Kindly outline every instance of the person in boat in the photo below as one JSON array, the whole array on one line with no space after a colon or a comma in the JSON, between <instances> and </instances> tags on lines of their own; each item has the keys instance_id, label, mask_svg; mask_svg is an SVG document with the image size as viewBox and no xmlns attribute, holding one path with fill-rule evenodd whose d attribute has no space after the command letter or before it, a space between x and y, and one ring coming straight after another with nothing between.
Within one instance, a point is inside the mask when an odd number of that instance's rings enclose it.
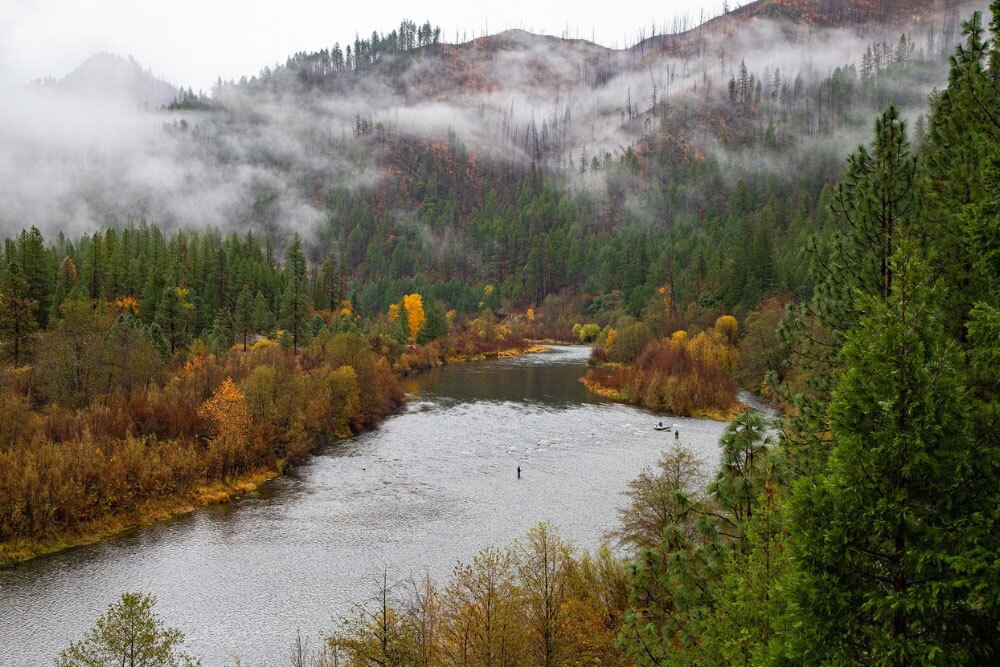
<instances>
[{"instance_id":1,"label":"person in boat","mask_svg":"<svg viewBox=\"0 0 1000 667\"><path fill-rule=\"evenodd\" d=\"M662 421L658 423L658 428L662 428L663 427L663 423Z\"/></svg>"}]
</instances>

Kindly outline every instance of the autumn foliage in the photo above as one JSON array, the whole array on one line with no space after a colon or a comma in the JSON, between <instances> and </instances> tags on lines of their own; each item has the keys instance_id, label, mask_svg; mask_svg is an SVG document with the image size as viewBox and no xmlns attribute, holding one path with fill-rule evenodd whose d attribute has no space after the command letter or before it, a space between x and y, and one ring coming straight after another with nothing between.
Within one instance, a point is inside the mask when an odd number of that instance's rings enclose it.
<instances>
[{"instance_id":1,"label":"autumn foliage","mask_svg":"<svg viewBox=\"0 0 1000 667\"><path fill-rule=\"evenodd\" d=\"M585 379L588 388L599 395L655 410L690 416L725 417L739 406L736 396L736 386L730 377L737 367L738 351L730 341L728 321L711 332L702 332L690 339L685 331L675 332L671 337L648 342L630 366L600 367L590 371ZM605 342L604 355L613 351L618 339L610 336L605 339L612 341L610 351Z\"/></svg>"},{"instance_id":2,"label":"autumn foliage","mask_svg":"<svg viewBox=\"0 0 1000 667\"><path fill-rule=\"evenodd\" d=\"M407 328L410 339L414 339L423 326L426 319L423 304L422 296L417 293L403 296L403 311L405 312Z\"/></svg>"},{"instance_id":3,"label":"autumn foliage","mask_svg":"<svg viewBox=\"0 0 1000 667\"><path fill-rule=\"evenodd\" d=\"M508 548L487 547L467 562L457 564L449 581L440 586L429 580L393 582L387 573L381 578L371 604L364 606L356 616L345 618L327 640L328 648L338 656L339 663L350 666L373 665L493 665L497 667L519 667L523 665L625 665L618 643L618 631L628 604L626 566L605 546L594 554L582 553L560 537L552 526L542 523Z\"/></svg>"},{"instance_id":4,"label":"autumn foliage","mask_svg":"<svg viewBox=\"0 0 1000 667\"><path fill-rule=\"evenodd\" d=\"M269 470L303 460L321 441L343 437L370 426L401 404L402 390L386 360L373 352L365 339L355 334L322 334L297 355L273 345L256 346L247 353L229 352L217 357L197 348L181 367L164 372L150 367L143 382L113 383L107 391L93 392L90 402L81 402L77 393L49 388L62 374L49 379L39 369L7 367L0 375L0 561L14 542L59 539L94 529L94 522L141 513L149 504L173 498L195 498L207 486L230 483L246 473ZM57 328L42 343L41 361L49 358L48 345L88 339ZM75 358L59 351L59 368L77 363ZM114 328L114 321L97 319L86 326ZM102 365L104 374L115 367Z\"/></svg>"}]
</instances>

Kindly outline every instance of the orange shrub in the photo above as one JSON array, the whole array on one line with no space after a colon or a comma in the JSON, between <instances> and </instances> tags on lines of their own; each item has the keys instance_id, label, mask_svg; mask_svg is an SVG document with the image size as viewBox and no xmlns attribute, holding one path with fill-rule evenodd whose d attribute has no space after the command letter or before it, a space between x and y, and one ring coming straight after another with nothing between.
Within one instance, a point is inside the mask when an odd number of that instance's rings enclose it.
<instances>
[{"instance_id":1,"label":"orange shrub","mask_svg":"<svg viewBox=\"0 0 1000 667\"><path fill-rule=\"evenodd\" d=\"M715 336L702 332L689 341L683 332L676 332L671 338L658 340L648 344L638 356L632 366L612 369L601 368L590 371L584 382L597 393L612 396L624 402L643 406L649 409L684 415L694 415L730 411L737 406L736 387L729 375L735 363L736 350Z\"/></svg>"}]
</instances>

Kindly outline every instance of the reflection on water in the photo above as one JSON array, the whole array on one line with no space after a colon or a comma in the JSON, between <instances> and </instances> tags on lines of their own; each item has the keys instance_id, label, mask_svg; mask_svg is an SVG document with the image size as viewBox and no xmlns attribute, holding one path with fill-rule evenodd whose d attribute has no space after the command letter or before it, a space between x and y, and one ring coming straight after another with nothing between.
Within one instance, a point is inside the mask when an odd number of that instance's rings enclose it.
<instances>
[{"instance_id":1,"label":"reflection on water","mask_svg":"<svg viewBox=\"0 0 1000 667\"><path fill-rule=\"evenodd\" d=\"M412 400L403 413L385 422L380 429L332 446L289 475L268 484L256 495L35 561L0 573L0 665L49 665L60 647L79 635L123 590L155 591L164 619L187 632L190 649L209 665L231 664L237 655L245 666L284 664L297 628L316 645L321 632L373 591L374 576L384 565L399 575L427 572L438 580L447 576L457 559L467 559L483 546L508 544L542 519L555 523L566 537L590 549L613 524L622 489L643 467L654 463L673 435L653 431L654 416L637 409L590 400L579 380L586 368L587 348L559 347L549 353L442 368L408 381ZM680 427L681 440L713 466L723 424L671 417Z\"/></svg>"},{"instance_id":2,"label":"reflection on water","mask_svg":"<svg viewBox=\"0 0 1000 667\"><path fill-rule=\"evenodd\" d=\"M472 403L480 401L502 401L542 406L552 409L564 409L591 402L585 388L580 381L585 355L581 360L581 354L574 349L573 353L554 352L467 364L460 367L445 367L432 370L408 381L405 387L410 393L432 401L459 403Z\"/></svg>"}]
</instances>

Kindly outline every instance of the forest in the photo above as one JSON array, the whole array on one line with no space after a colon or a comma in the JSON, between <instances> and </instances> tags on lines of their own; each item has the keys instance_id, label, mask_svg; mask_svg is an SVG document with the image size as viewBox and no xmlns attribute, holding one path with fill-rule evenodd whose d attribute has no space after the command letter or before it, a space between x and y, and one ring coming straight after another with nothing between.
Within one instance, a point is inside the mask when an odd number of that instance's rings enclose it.
<instances>
[{"instance_id":1,"label":"forest","mask_svg":"<svg viewBox=\"0 0 1000 667\"><path fill-rule=\"evenodd\" d=\"M172 109L142 117L143 134L117 139L118 149L82 154L57 142L17 146L23 169L7 174L20 194L0 207L0 219L8 230L36 225L50 239L68 231L154 226L165 232L215 229L222 236L251 234L280 257L292 231L299 231L309 263L345 276L342 295L368 316L383 312L405 294L418 292L461 312L475 312L487 285L494 287L494 313L540 306L549 295L586 295L603 328L621 313L641 319L662 286L670 285L673 313L714 307L741 317L768 295L806 297L812 286L799 252L809 238L830 228L831 185L841 172L844 147L863 141L871 117L892 102L911 119L917 146L926 132L926 96L947 79L947 57L955 40L957 15L950 11L915 25L871 24L850 38L813 30L805 23L745 21L738 11L691 34L681 46L658 48L656 36L621 51L511 32L458 44L445 44L432 26L403 20L398 29L312 52L301 52L242 81L218 81L209 93L180 90ZM53 197L37 191L47 178L61 184ZM759 54L776 41L781 53L766 62ZM92 176L81 182L71 165L86 169ZM69 173L45 173L55 165L65 165ZM834 54L815 61L813 55L828 49ZM95 129L94 142L111 144Z\"/></svg>"},{"instance_id":2,"label":"forest","mask_svg":"<svg viewBox=\"0 0 1000 667\"><path fill-rule=\"evenodd\" d=\"M989 34L979 13L963 25L963 41L952 57L948 86L932 98L926 137L914 148L908 124L892 105L876 118L872 140L851 154L829 202L833 233L808 245L813 292L790 307L779 328L789 352L774 368L785 367L784 380L771 373L776 393L788 407L777 431L749 410L731 421L722 439L719 471L706 486L690 453L677 448L633 482L613 540L626 551L623 559L605 549L582 554L544 523L507 549L486 549L443 584L384 578L370 605L332 631L314 664L501 665L877 664L882 665L991 664L997 660L1000 611L997 558L1000 374L1000 123L992 110L1000 108L1000 4L994 2ZM673 355L685 336L647 342L641 356ZM734 325L721 317L712 332L721 339Z\"/></svg>"},{"instance_id":3,"label":"forest","mask_svg":"<svg viewBox=\"0 0 1000 667\"><path fill-rule=\"evenodd\" d=\"M319 645L289 636L291 663L297 667L483 665L989 665L1000 659L1000 86L1000 1L965 18L955 36L950 21L924 36L870 42L853 64L816 77L753 70L744 60L702 101L668 98L654 78L649 104L629 101L614 113L639 134L624 150L593 152L575 143L563 115L520 126L513 113L502 126L502 146L485 152L449 128L446 137L415 136L358 110L348 135L330 137L316 150L352 156L332 171L283 164L320 215L308 237L281 228L288 192L264 178L240 213L247 229L211 226L166 228L142 217L74 236L29 228L5 240L0 267L0 561L14 561L230 494L303 461L323 443L370 429L403 404L400 377L444 363L524 351L537 339L572 341L594 346L586 386L593 394L659 411L727 420L715 475L705 480L695 454L676 446L633 481L606 544L587 552L544 522L511 545L488 545L443 582L385 568L369 602L332 624ZM301 53L249 80L219 84L210 96L181 91L172 111L206 113L211 120L163 127L208 162L222 158L218 127L241 123L236 110L254 96L355 90L376 76L402 81L426 54L454 54L431 24L403 23L398 31L312 54ZM196 664L179 629L166 627L150 594L125 593L84 637L66 647L56 664ZM774 424L737 402L737 387L762 395L782 412ZM355 180L371 160L393 177L375 183ZM707 117L717 125L711 142L696 141L691 127ZM596 63L586 72L612 75L629 62ZM842 145L863 126L866 138L846 156ZM138 641L148 662L126 659ZM945 85L923 95L944 70ZM512 146L528 160L505 159ZM282 155L255 157L274 166Z\"/></svg>"},{"instance_id":4,"label":"forest","mask_svg":"<svg viewBox=\"0 0 1000 667\"><path fill-rule=\"evenodd\" d=\"M6 243L0 303L0 338L4 359L0 377L0 561L16 561L247 490L302 460L324 443L371 428L403 403L399 377L444 363L525 350L531 347L487 308L474 317L460 316L418 293L405 295L378 318L361 320L349 299L341 299L343 278L328 266L309 269L297 238L291 239L281 263L252 237L178 233L166 239L156 227L141 226L48 245L36 228Z\"/></svg>"}]
</instances>

